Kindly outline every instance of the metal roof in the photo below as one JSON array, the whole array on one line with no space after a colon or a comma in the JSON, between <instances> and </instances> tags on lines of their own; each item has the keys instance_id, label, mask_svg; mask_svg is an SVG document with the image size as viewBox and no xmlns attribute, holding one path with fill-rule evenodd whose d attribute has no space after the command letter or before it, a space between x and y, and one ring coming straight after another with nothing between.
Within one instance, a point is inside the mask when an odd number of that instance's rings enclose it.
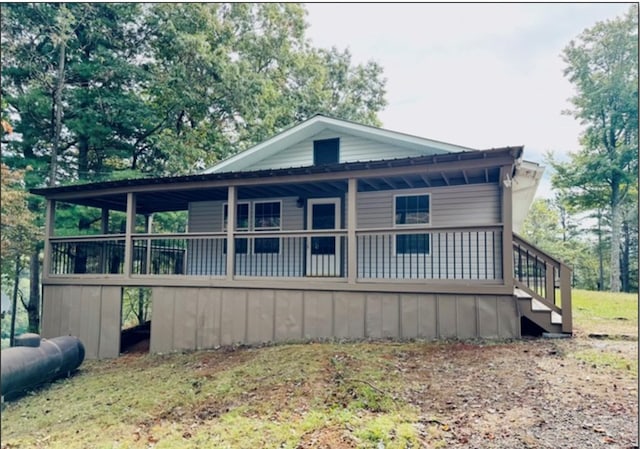
<instances>
[{"instance_id":1,"label":"metal roof","mask_svg":"<svg viewBox=\"0 0 640 449\"><path fill-rule=\"evenodd\" d=\"M132 192L136 193L138 213L150 213L162 211L185 210L189 202L227 199L226 192L229 185L237 185L239 198L300 195L311 194L320 184L327 193L346 192L346 179L354 177L360 180L359 191L395 188L429 187L486 182L496 182L498 166L516 162L521 158L523 146L394 159L268 170L213 173L166 177L142 178L31 189L31 193L71 203L116 210L126 210L126 194Z\"/></svg>"}]
</instances>

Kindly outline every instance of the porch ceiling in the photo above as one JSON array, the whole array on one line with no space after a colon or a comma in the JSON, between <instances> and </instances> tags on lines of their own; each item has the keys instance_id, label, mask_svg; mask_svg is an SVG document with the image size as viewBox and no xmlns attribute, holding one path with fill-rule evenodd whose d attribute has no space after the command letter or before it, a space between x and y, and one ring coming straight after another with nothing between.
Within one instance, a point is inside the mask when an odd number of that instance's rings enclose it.
<instances>
[{"instance_id":1,"label":"porch ceiling","mask_svg":"<svg viewBox=\"0 0 640 449\"><path fill-rule=\"evenodd\" d=\"M156 212L187 210L189 202L204 201L217 201L227 199L228 185L237 186L239 199L296 196L304 197L337 196L347 191L347 180L352 177L358 179L358 191L368 191L417 188L434 188L448 186L497 182L501 166L513 164L522 152L522 147L510 147L500 149L421 157L309 167L251 172L244 172L119 181L39 189L32 189L33 193L64 202L126 212L127 192L136 192L137 214L148 214Z\"/></svg>"}]
</instances>

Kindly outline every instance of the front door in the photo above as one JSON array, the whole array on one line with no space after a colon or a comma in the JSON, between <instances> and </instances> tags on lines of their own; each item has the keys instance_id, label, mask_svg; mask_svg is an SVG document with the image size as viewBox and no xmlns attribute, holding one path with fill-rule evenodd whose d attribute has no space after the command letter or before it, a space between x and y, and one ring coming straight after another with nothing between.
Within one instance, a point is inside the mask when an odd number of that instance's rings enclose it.
<instances>
[{"instance_id":1,"label":"front door","mask_svg":"<svg viewBox=\"0 0 640 449\"><path fill-rule=\"evenodd\" d=\"M340 270L340 238L333 236L319 236L309 238L307 248L307 276L339 276ZM340 198L324 198L322 199L309 199L307 203L307 230L318 230L339 229L341 221L340 218Z\"/></svg>"}]
</instances>

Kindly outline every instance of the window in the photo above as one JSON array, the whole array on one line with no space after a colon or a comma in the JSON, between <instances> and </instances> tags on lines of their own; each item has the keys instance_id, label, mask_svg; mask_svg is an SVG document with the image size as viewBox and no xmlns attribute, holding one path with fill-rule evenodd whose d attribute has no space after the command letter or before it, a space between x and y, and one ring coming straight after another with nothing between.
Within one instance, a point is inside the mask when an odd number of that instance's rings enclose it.
<instances>
[{"instance_id":1,"label":"window","mask_svg":"<svg viewBox=\"0 0 640 449\"><path fill-rule=\"evenodd\" d=\"M318 140L314 141L314 165L318 165L338 163L339 161L339 148L340 138L331 138L333 139Z\"/></svg>"},{"instance_id":2,"label":"window","mask_svg":"<svg viewBox=\"0 0 640 449\"><path fill-rule=\"evenodd\" d=\"M419 195L408 195L396 196L394 206L395 225L399 227L404 226L409 226L426 225L430 224L430 194L421 194ZM429 254L429 234L424 234L404 234L396 235L396 254Z\"/></svg>"},{"instance_id":3,"label":"window","mask_svg":"<svg viewBox=\"0 0 640 449\"><path fill-rule=\"evenodd\" d=\"M249 231L249 203L238 203L236 210L236 231ZM235 250L236 254L247 254L248 250L248 240L245 238L235 238ZM228 204L224 204L223 211L223 231L227 231L228 215ZM226 239L224 245L224 252L226 255Z\"/></svg>"},{"instance_id":4,"label":"window","mask_svg":"<svg viewBox=\"0 0 640 449\"><path fill-rule=\"evenodd\" d=\"M254 203L254 231L276 231L280 230L281 216L281 203L279 202L258 202ZM254 244L254 254L270 254L279 253L280 249L280 239L276 237L274 238L256 238Z\"/></svg>"}]
</instances>

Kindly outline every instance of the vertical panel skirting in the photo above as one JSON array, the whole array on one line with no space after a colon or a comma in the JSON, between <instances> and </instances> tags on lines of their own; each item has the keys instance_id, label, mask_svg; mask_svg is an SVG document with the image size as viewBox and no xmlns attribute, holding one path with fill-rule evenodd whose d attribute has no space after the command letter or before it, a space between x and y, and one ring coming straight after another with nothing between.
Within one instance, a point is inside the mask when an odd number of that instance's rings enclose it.
<instances>
[{"instance_id":1,"label":"vertical panel skirting","mask_svg":"<svg viewBox=\"0 0 640 449\"><path fill-rule=\"evenodd\" d=\"M120 349L122 289L119 287L104 286L100 290L101 301L100 330L98 352L98 358L102 359L119 357Z\"/></svg>"},{"instance_id":2,"label":"vertical panel skirting","mask_svg":"<svg viewBox=\"0 0 640 449\"><path fill-rule=\"evenodd\" d=\"M298 341L304 339L343 338L353 339L368 338L511 338L520 336L519 319L514 298L510 296L476 295L390 293L326 291L235 289L224 288L154 287L152 291L153 302L150 351L154 353L213 348L222 345L276 341ZM83 341L88 359L117 357L120 343L121 288L110 286L44 286L43 291L43 314L42 335L47 338L69 334L76 335Z\"/></svg>"}]
</instances>

